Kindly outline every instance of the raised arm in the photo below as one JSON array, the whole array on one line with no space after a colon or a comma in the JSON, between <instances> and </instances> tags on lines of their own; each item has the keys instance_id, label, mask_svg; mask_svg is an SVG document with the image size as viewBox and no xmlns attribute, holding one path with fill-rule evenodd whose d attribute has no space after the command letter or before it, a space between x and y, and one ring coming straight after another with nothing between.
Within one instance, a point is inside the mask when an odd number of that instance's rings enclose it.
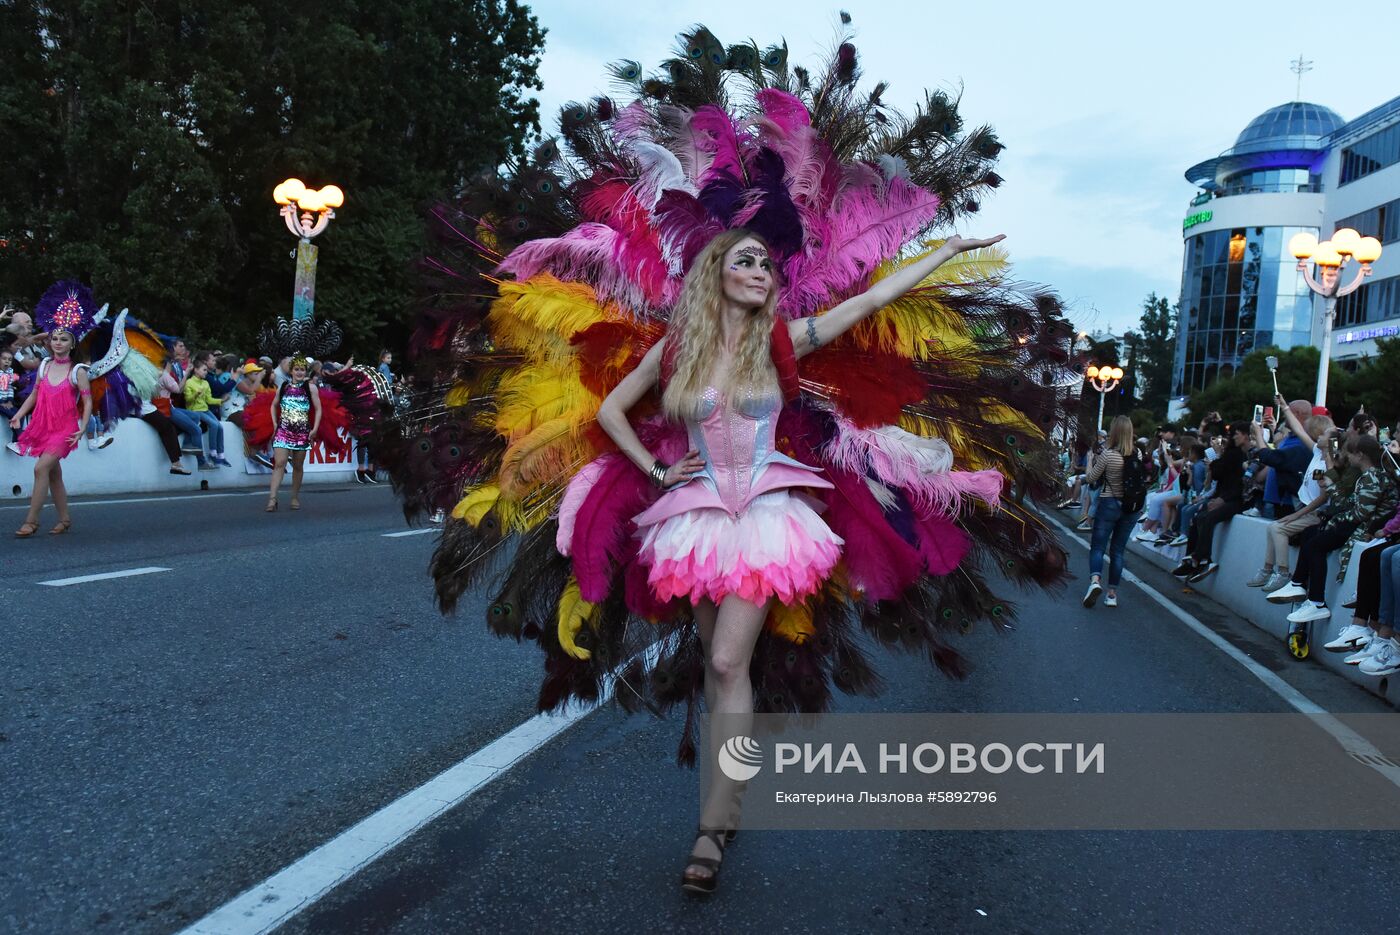
<instances>
[{"instance_id":1,"label":"raised arm","mask_svg":"<svg viewBox=\"0 0 1400 935\"><path fill-rule=\"evenodd\" d=\"M1312 439L1280 393L1275 395L1276 407L1284 416L1291 431L1311 450L1316 446L1316 440Z\"/></svg>"},{"instance_id":2,"label":"raised arm","mask_svg":"<svg viewBox=\"0 0 1400 935\"><path fill-rule=\"evenodd\" d=\"M635 369L628 373L600 405L597 421L623 454L645 473L650 475L654 464L659 460L643 445L626 417L626 413L643 398L658 381L665 338L648 351ZM691 479L705 466L697 451L691 450L679 461L665 468L663 487Z\"/></svg>"},{"instance_id":3,"label":"raised arm","mask_svg":"<svg viewBox=\"0 0 1400 935\"><path fill-rule=\"evenodd\" d=\"M788 326L796 357L800 358L838 338L849 329L915 288L938 267L960 253L993 245L1004 239L1004 235L983 239L964 238L954 235L937 249L876 282L866 291L843 302L824 314L790 321Z\"/></svg>"}]
</instances>

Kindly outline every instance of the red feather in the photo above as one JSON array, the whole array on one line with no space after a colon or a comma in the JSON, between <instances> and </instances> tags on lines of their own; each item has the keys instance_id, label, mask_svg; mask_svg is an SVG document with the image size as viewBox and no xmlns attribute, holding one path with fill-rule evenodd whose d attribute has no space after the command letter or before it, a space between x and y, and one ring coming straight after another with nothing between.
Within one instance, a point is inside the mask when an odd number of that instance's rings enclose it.
<instances>
[{"instance_id":1,"label":"red feather","mask_svg":"<svg viewBox=\"0 0 1400 935\"><path fill-rule=\"evenodd\" d=\"M873 351L858 351L844 343L830 352L813 354L804 360L802 367L803 383L825 386L833 402L847 418L862 428L896 423L903 406L917 402L923 398L927 384L908 359L896 354Z\"/></svg>"},{"instance_id":2,"label":"red feather","mask_svg":"<svg viewBox=\"0 0 1400 935\"><path fill-rule=\"evenodd\" d=\"M246 441L255 450L263 449L271 442L275 429L271 414L271 404L275 395L274 390L258 391L248 402L243 411L243 429Z\"/></svg>"}]
</instances>

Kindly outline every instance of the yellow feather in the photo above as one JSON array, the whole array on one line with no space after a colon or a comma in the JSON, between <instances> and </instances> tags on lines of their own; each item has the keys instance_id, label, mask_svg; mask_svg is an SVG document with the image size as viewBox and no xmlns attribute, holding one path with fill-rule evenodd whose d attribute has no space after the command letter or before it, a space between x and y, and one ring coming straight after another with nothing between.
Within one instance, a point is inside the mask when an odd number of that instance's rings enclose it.
<instances>
[{"instance_id":1,"label":"yellow feather","mask_svg":"<svg viewBox=\"0 0 1400 935\"><path fill-rule=\"evenodd\" d=\"M795 644L802 644L815 634L811 609L804 604L788 606L780 603L775 605L771 613L768 628L773 634Z\"/></svg>"},{"instance_id":2,"label":"yellow feather","mask_svg":"<svg viewBox=\"0 0 1400 935\"><path fill-rule=\"evenodd\" d=\"M596 629L597 607L582 598L576 580L571 577L560 599L557 618L557 634L561 648L572 657L581 660L589 659L592 653L587 649L577 646L575 639L585 622Z\"/></svg>"},{"instance_id":3,"label":"yellow feather","mask_svg":"<svg viewBox=\"0 0 1400 935\"><path fill-rule=\"evenodd\" d=\"M560 418L546 422L508 447L503 457L499 480L502 493L517 500L538 487L548 483L563 484L577 469L591 457L590 448L580 435L581 425L567 418Z\"/></svg>"},{"instance_id":4,"label":"yellow feather","mask_svg":"<svg viewBox=\"0 0 1400 935\"><path fill-rule=\"evenodd\" d=\"M496 505L500 494L500 487L495 484L486 484L469 490L454 508L451 514L453 518L465 521L474 528L478 526L486 513Z\"/></svg>"},{"instance_id":5,"label":"yellow feather","mask_svg":"<svg viewBox=\"0 0 1400 935\"><path fill-rule=\"evenodd\" d=\"M583 284L562 282L547 274L539 274L524 281L503 281L498 285L499 296L493 304L487 320L492 337L499 347L522 352L532 359L566 361L576 355L568 339L591 325L615 317L600 305L592 289Z\"/></svg>"},{"instance_id":6,"label":"yellow feather","mask_svg":"<svg viewBox=\"0 0 1400 935\"><path fill-rule=\"evenodd\" d=\"M471 385L465 381L460 381L447 392L444 399L444 405L450 408L464 406L472 400Z\"/></svg>"},{"instance_id":7,"label":"yellow feather","mask_svg":"<svg viewBox=\"0 0 1400 935\"><path fill-rule=\"evenodd\" d=\"M533 366L520 367L504 376L497 389L495 431L512 442L519 440L546 422L558 419L566 419L579 424L590 422L595 418L601 400L582 386L576 365L561 367L543 363Z\"/></svg>"}]
</instances>

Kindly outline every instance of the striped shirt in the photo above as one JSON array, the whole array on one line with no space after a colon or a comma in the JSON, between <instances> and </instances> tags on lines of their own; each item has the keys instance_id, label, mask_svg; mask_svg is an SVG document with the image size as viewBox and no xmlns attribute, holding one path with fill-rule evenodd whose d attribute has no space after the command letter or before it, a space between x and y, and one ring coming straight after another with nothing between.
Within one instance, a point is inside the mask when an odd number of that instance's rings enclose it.
<instances>
[{"instance_id":1,"label":"striped shirt","mask_svg":"<svg viewBox=\"0 0 1400 935\"><path fill-rule=\"evenodd\" d=\"M1102 495L1122 500L1123 456L1115 449L1109 449L1095 457L1092 465L1088 470L1086 480L1091 484L1103 478Z\"/></svg>"}]
</instances>

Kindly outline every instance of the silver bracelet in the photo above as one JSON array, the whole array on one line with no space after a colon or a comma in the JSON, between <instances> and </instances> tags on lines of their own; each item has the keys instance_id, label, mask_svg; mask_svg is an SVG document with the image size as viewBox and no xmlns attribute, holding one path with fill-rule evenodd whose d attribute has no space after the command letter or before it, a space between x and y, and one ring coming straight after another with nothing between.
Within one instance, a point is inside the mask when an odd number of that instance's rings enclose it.
<instances>
[{"instance_id":1,"label":"silver bracelet","mask_svg":"<svg viewBox=\"0 0 1400 935\"><path fill-rule=\"evenodd\" d=\"M817 335L815 321L815 316L807 317L807 325L806 327L808 340L811 346L814 350L820 347L821 343Z\"/></svg>"},{"instance_id":2,"label":"silver bracelet","mask_svg":"<svg viewBox=\"0 0 1400 935\"><path fill-rule=\"evenodd\" d=\"M660 459L656 459L649 470L649 474L652 481L657 487L665 487L665 478L668 467Z\"/></svg>"}]
</instances>

